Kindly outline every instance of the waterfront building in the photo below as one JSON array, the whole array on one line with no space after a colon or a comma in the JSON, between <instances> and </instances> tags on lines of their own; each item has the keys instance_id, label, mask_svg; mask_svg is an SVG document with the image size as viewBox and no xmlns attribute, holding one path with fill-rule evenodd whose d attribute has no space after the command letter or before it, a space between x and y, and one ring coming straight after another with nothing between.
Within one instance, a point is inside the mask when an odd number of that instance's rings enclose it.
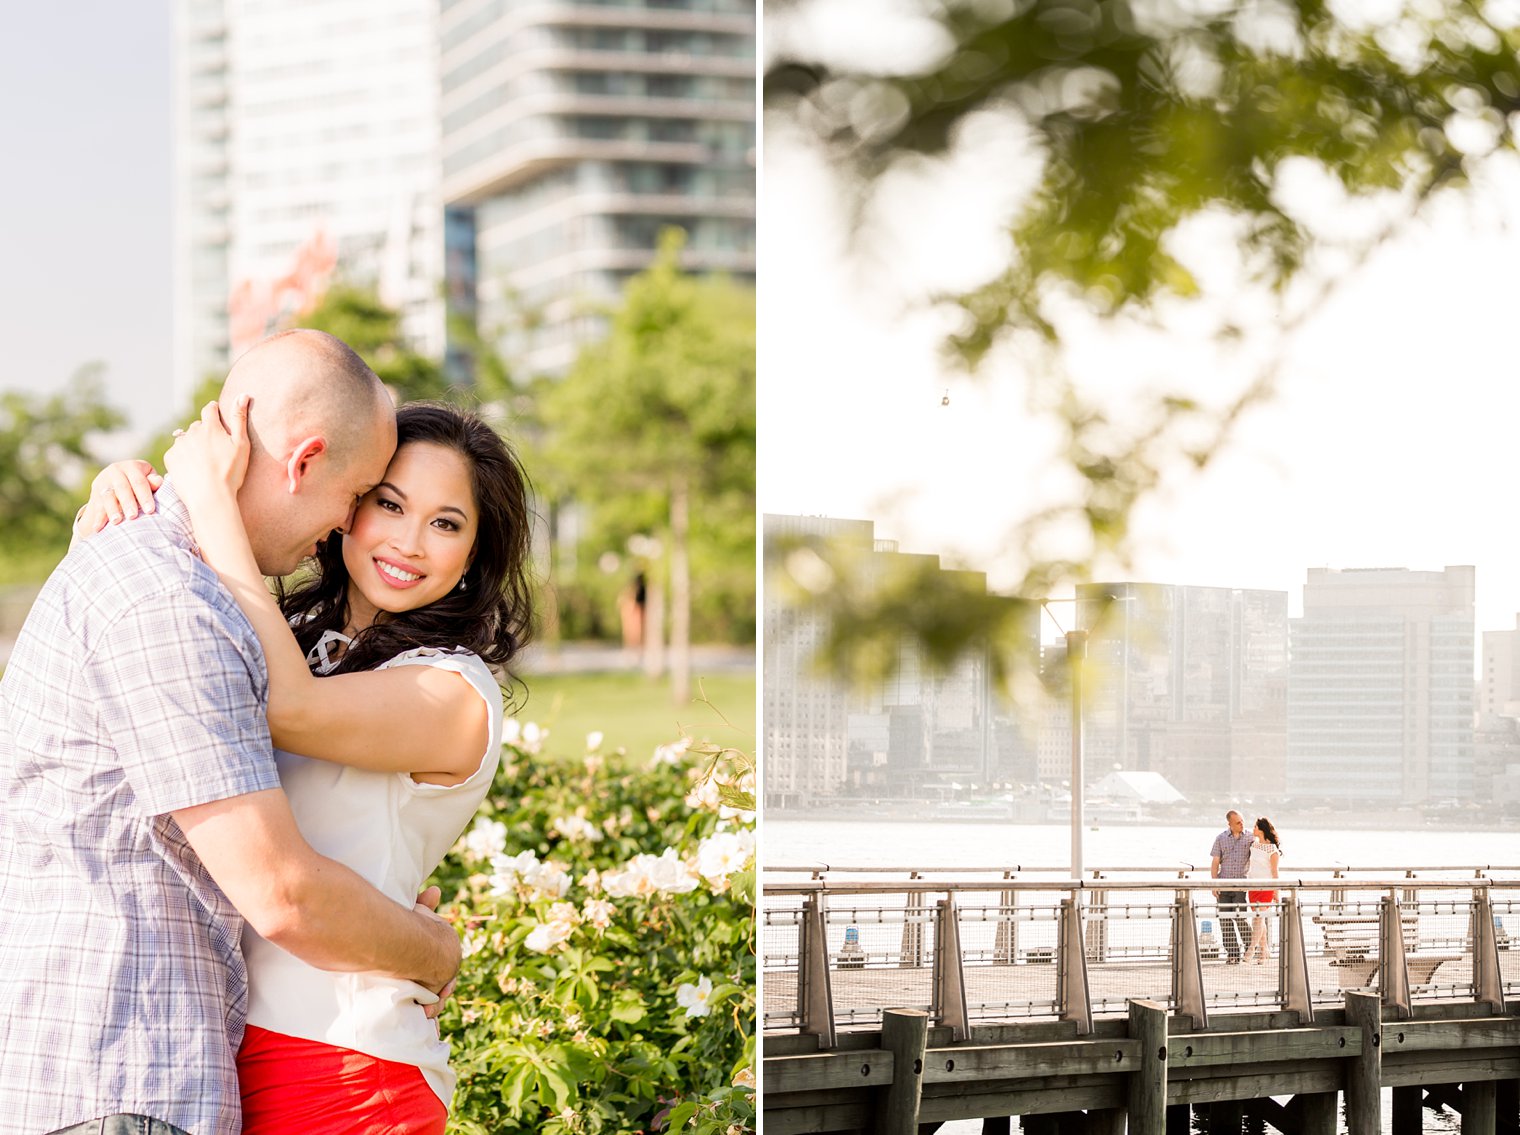
<instances>
[{"instance_id":1,"label":"waterfront building","mask_svg":"<svg viewBox=\"0 0 1520 1135\"><path fill-rule=\"evenodd\" d=\"M451 275L448 290L475 294L479 330L530 373L558 373L570 366L581 344L599 335L626 279L649 266L664 228L685 230L684 269L723 272L753 284L755 265L755 0L443 0L441 7L442 192L460 239L474 242L473 262L451 257L450 272L473 271L473 280Z\"/></svg>"},{"instance_id":2,"label":"waterfront building","mask_svg":"<svg viewBox=\"0 0 1520 1135\"><path fill-rule=\"evenodd\" d=\"M410 346L461 373L470 363L448 320L456 315L486 333L525 374L562 372L585 342L599 335L625 281L649 265L665 228L685 230L684 268L753 282L755 263L755 0L371 0L175 0L175 390L182 400L208 375L223 373L235 353L308 304L335 278L373 289L400 312Z\"/></svg>"},{"instance_id":3,"label":"waterfront building","mask_svg":"<svg viewBox=\"0 0 1520 1135\"><path fill-rule=\"evenodd\" d=\"M1084 691L1084 765L1089 781L1115 771L1157 772L1188 797L1202 799L1281 794L1284 787L1286 743L1286 691L1288 676L1287 592L1112 581L1077 588L1077 626L1089 632L1087 679Z\"/></svg>"},{"instance_id":4,"label":"waterfront building","mask_svg":"<svg viewBox=\"0 0 1520 1135\"><path fill-rule=\"evenodd\" d=\"M333 278L371 289L402 315L403 330L416 350L441 358L445 348L444 223L439 186L437 5L430 0L317 0L177 0L175 18L176 95L176 399L184 400L206 376L225 372L231 357L316 300Z\"/></svg>"},{"instance_id":5,"label":"waterfront building","mask_svg":"<svg viewBox=\"0 0 1520 1135\"><path fill-rule=\"evenodd\" d=\"M1478 687L1478 707L1480 720L1486 721L1495 718L1520 719L1520 615L1516 615L1516 629L1482 632L1482 654Z\"/></svg>"},{"instance_id":6,"label":"waterfront building","mask_svg":"<svg viewBox=\"0 0 1520 1135\"><path fill-rule=\"evenodd\" d=\"M863 689L853 689L822 671L817 654L829 630L827 617L798 601L811 573L828 572L812 550L824 545L851 558L859 585L868 587L903 573L946 573L946 582L985 595L984 575L940 569L938 557L900 552L894 542L875 539L873 522L768 514L762 519L765 569L763 693L765 788L767 802L778 807L842 794L930 799L954 794L960 785L996 783L1004 772L995 738L988 661L983 651L970 651L945 669L932 667L911 635L897 635L887 676ZM1038 624L1030 627L1032 659Z\"/></svg>"},{"instance_id":7,"label":"waterfront building","mask_svg":"<svg viewBox=\"0 0 1520 1135\"><path fill-rule=\"evenodd\" d=\"M1474 798L1474 686L1473 682L1475 567L1450 566L1438 572L1397 568L1308 570L1302 616L1291 623L1292 659L1288 692L1288 766L1290 795L1297 800L1418 804Z\"/></svg>"},{"instance_id":8,"label":"waterfront building","mask_svg":"<svg viewBox=\"0 0 1520 1135\"><path fill-rule=\"evenodd\" d=\"M762 780L767 804L796 804L836 794L848 784L847 755L853 699L847 687L818 670L815 659L827 633L827 622L799 605L797 573L820 569L809 557L808 545L818 541L867 553L874 548L874 528L871 522L814 517L765 514L762 525L764 572L762 698L764 774Z\"/></svg>"}]
</instances>

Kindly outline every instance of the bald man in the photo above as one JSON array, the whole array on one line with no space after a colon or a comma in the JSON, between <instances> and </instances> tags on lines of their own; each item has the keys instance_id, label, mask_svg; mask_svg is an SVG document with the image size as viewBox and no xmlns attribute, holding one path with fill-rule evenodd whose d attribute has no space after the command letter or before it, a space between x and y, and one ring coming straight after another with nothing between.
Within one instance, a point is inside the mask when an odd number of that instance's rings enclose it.
<instances>
[{"instance_id":1,"label":"bald man","mask_svg":"<svg viewBox=\"0 0 1520 1135\"><path fill-rule=\"evenodd\" d=\"M235 602L196 553L187 514L169 478L157 494L155 514L137 523L113 526L74 547L48 580L21 632L0 689L0 1128L21 1135L61 1132L237 1135L241 1115L234 1059L244 1028L247 992L239 941L244 920L267 939L315 966L335 971L378 972L440 991L459 968L459 942L453 930L425 908L404 909L304 843L278 780L266 720L267 676L256 636ZM351 349L323 333L297 330L266 340L237 361L221 393L224 407L250 393L253 453L237 502L263 572L286 575L328 533L349 523L356 500L381 479L395 445L394 411L383 385Z\"/></svg>"}]
</instances>

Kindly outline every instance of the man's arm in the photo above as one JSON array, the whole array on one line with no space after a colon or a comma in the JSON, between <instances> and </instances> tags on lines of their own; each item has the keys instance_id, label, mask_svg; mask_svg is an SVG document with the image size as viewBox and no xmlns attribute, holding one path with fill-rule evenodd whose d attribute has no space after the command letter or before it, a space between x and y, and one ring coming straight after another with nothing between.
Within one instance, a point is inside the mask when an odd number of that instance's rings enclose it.
<instances>
[{"instance_id":1,"label":"man's arm","mask_svg":"<svg viewBox=\"0 0 1520 1135\"><path fill-rule=\"evenodd\" d=\"M426 910L402 908L345 866L316 853L300 835L283 790L270 789L176 810L172 813L190 844L222 891L259 935L311 965L324 970L379 973L416 982L436 992L451 980L460 966L460 942L452 926Z\"/></svg>"},{"instance_id":2,"label":"man's arm","mask_svg":"<svg viewBox=\"0 0 1520 1135\"><path fill-rule=\"evenodd\" d=\"M1216 854L1211 857L1211 878L1218 878L1220 875L1221 857Z\"/></svg>"}]
</instances>

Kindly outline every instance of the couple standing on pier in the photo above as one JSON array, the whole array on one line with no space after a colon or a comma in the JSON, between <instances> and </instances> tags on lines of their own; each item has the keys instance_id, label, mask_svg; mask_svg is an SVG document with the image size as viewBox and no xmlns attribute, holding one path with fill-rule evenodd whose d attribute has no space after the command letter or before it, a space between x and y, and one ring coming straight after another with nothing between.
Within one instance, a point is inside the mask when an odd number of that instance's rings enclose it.
<instances>
[{"instance_id":1,"label":"couple standing on pier","mask_svg":"<svg viewBox=\"0 0 1520 1135\"><path fill-rule=\"evenodd\" d=\"M1223 880L1265 880L1277 878L1281 848L1277 832L1268 817L1258 817L1250 837L1246 835L1240 812L1231 809L1226 815L1228 828L1215 838L1211 851L1211 877ZM1267 915L1276 898L1275 890L1217 890L1213 892L1218 901L1222 943L1228 965L1241 964L1244 946L1244 961L1265 964L1270 946ZM1252 915L1248 939L1245 912L1248 906Z\"/></svg>"}]
</instances>

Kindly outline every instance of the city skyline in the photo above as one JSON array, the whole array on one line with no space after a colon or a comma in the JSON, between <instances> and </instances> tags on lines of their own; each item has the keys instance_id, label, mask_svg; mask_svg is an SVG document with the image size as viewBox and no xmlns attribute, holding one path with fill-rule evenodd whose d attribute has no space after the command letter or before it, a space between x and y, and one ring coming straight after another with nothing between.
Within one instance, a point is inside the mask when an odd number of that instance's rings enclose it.
<instances>
[{"instance_id":1,"label":"city skyline","mask_svg":"<svg viewBox=\"0 0 1520 1135\"><path fill-rule=\"evenodd\" d=\"M851 590L866 593L901 570L945 571L935 555L882 538L869 519L765 515L764 702L767 801L779 809L848 807L876 800L973 803L1015 819L1036 820L1050 811L1044 793L1064 790L1072 770L1072 715L1080 706L1086 783L1094 785L1115 773L1163 778L1158 789L1181 803L1267 797L1297 810L1330 800L1444 807L1512 802L1520 758L1520 696L1514 664L1520 631L1478 633L1474 620L1474 567L1457 565L1435 571L1385 567L1307 570L1301 615L1288 617L1288 592L1111 579L1078 588L1073 625L1085 633L1080 701L1067 674L1067 646L1028 642L1023 668L1036 666L1041 679L994 692L980 648L931 670L909 628L899 634L890 672L849 683L816 669L829 618L802 598L812 571L806 549L825 545L851 564ZM1466 661L1481 641L1487 674L1480 687ZM1003 669L1020 670L1016 647L1004 643Z\"/></svg>"}]
</instances>

